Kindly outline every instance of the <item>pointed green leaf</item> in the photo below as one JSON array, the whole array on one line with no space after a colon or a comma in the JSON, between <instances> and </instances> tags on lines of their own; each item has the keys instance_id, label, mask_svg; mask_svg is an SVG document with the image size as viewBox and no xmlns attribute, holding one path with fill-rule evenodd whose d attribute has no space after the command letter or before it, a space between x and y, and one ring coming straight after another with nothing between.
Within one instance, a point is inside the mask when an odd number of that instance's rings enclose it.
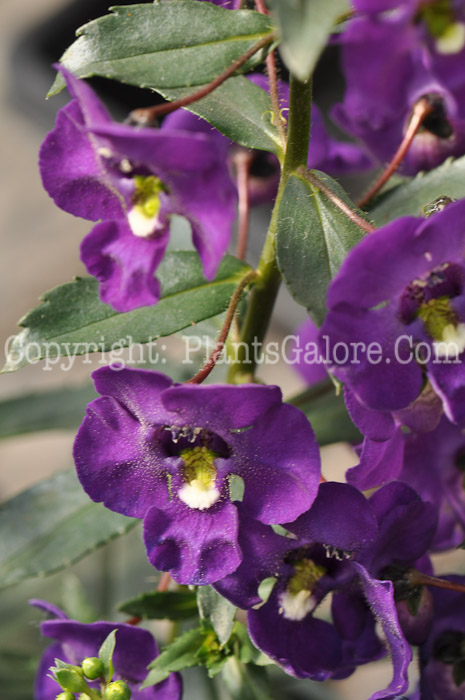
<instances>
[{"instance_id":1,"label":"pointed green leaf","mask_svg":"<svg viewBox=\"0 0 465 700\"><path fill-rule=\"evenodd\" d=\"M201 619L209 621L216 633L221 645L226 644L230 637L233 629L235 616L237 609L234 605L221 596L215 589L210 586L202 586L198 588L197 597L199 611Z\"/></svg>"},{"instance_id":2,"label":"pointed green leaf","mask_svg":"<svg viewBox=\"0 0 465 700\"><path fill-rule=\"evenodd\" d=\"M128 532L138 521L110 511L101 504L93 503L85 493L76 477L73 469L58 474L28 489L0 506L0 589L28 578L47 575L68 567L86 555L115 538Z\"/></svg>"},{"instance_id":3,"label":"pointed green leaf","mask_svg":"<svg viewBox=\"0 0 465 700\"><path fill-rule=\"evenodd\" d=\"M379 198L370 212L370 217L375 221L376 225L380 227L401 216L421 216L423 207L437 198L445 196L455 199L461 199L465 197L465 156L455 160L449 159L437 168L427 173L421 173L411 180L400 184Z\"/></svg>"},{"instance_id":4,"label":"pointed green leaf","mask_svg":"<svg viewBox=\"0 0 465 700\"><path fill-rule=\"evenodd\" d=\"M101 302L98 295L98 282L93 278L80 278L47 292L43 297L43 303L28 313L19 323L24 329L12 340L3 372L15 371L29 363L33 363L45 358L66 357L65 364L75 356L90 352L103 352L129 346L135 343L147 343L160 337L170 335L192 324L217 315L225 310L239 281L251 269L248 265L230 256L224 257L214 281L208 283L203 276L200 261L197 254L192 252L173 252L166 255L157 272L163 291L161 299L156 306L144 307L125 313L118 313L110 306Z\"/></svg>"},{"instance_id":5,"label":"pointed green leaf","mask_svg":"<svg viewBox=\"0 0 465 700\"><path fill-rule=\"evenodd\" d=\"M61 388L40 393L26 394L6 400L0 402L0 438L8 437L26 433L44 430L63 429L74 429L81 423L88 403L97 397L97 394L91 385L86 385L82 387L73 387Z\"/></svg>"},{"instance_id":6,"label":"pointed green leaf","mask_svg":"<svg viewBox=\"0 0 465 700\"><path fill-rule=\"evenodd\" d=\"M141 687L141 689L157 684L167 678L171 673L195 666L202 665L203 661L199 657L198 653L204 642L208 632L200 628L195 628L187 632L176 638L174 642L164 648L157 658L149 665L150 670L149 673Z\"/></svg>"},{"instance_id":7,"label":"pointed green leaf","mask_svg":"<svg viewBox=\"0 0 465 700\"><path fill-rule=\"evenodd\" d=\"M98 658L103 662L105 671L104 670L104 675L107 682L111 682L114 670L113 667L113 655L116 643L116 635L117 629L113 629L103 642L98 653Z\"/></svg>"},{"instance_id":8,"label":"pointed green leaf","mask_svg":"<svg viewBox=\"0 0 465 700\"><path fill-rule=\"evenodd\" d=\"M330 34L339 17L351 9L348 0L286 0L271 0L271 5L280 26L282 42L280 46L280 52L287 67L300 81L307 81L311 75Z\"/></svg>"},{"instance_id":9,"label":"pointed green leaf","mask_svg":"<svg viewBox=\"0 0 465 700\"><path fill-rule=\"evenodd\" d=\"M303 175L293 174L288 180L278 213L277 234L277 261L284 280L291 294L296 301L307 309L317 325L321 325L326 313L326 300L327 288L350 250L364 237L364 232L353 222L315 186L310 183ZM342 200L361 216L361 212L357 210L340 185L327 175L314 171L317 176Z\"/></svg>"},{"instance_id":10,"label":"pointed green leaf","mask_svg":"<svg viewBox=\"0 0 465 700\"><path fill-rule=\"evenodd\" d=\"M162 592L156 591L142 594L121 604L118 609L123 612L131 616L135 616L148 619L158 619L181 620L192 618L197 616L197 608L196 595L194 591L183 590L181 591L170 591Z\"/></svg>"},{"instance_id":11,"label":"pointed green leaf","mask_svg":"<svg viewBox=\"0 0 465 700\"><path fill-rule=\"evenodd\" d=\"M244 147L272 152L278 156L282 157L282 147L276 127L272 123L271 101L267 92L259 87L243 76L238 76L230 79L204 98L190 105L187 109L205 120L233 141ZM173 101L190 94L192 90L184 88L180 89L156 89L167 99Z\"/></svg>"},{"instance_id":12,"label":"pointed green leaf","mask_svg":"<svg viewBox=\"0 0 465 700\"><path fill-rule=\"evenodd\" d=\"M257 42L273 30L270 18L254 11L232 11L207 3L193 2L189 0L111 7L111 13L90 22L79 29L77 33L78 38L67 50L59 60L78 77L102 76L140 87L153 89L196 86L212 81ZM240 70L245 72L261 62L266 55L268 48L258 51ZM59 74L48 95L57 94L64 86L64 80Z\"/></svg>"}]
</instances>

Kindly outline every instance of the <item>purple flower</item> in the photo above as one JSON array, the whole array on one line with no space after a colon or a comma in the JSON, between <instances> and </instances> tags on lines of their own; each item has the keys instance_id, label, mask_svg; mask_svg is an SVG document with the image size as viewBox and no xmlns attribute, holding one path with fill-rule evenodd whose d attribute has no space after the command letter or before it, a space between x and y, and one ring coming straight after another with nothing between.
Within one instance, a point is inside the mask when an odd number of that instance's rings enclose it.
<instances>
[{"instance_id":1,"label":"purple flower","mask_svg":"<svg viewBox=\"0 0 465 700\"><path fill-rule=\"evenodd\" d=\"M439 522L438 529L434 542L434 549L441 550L459 546L465 538L465 494L464 481L465 459L465 436L462 429L452 424L444 417L435 431L419 435L414 433L405 436L405 453L403 467L399 478L412 486L422 498L434 504L439 512Z\"/></svg>"},{"instance_id":2,"label":"purple flower","mask_svg":"<svg viewBox=\"0 0 465 700\"><path fill-rule=\"evenodd\" d=\"M204 584L216 581L235 570L243 557L237 540L239 524L236 505L230 497L234 474L244 481L243 505L250 517L267 524L292 521L309 508L317 493L320 473L319 452L313 432L304 414L294 407L283 404L279 388L255 385L225 386L176 385L165 375L153 371L126 369L117 372L103 367L93 374L96 390L104 396L91 403L76 439L74 452L78 475L84 488L91 498L124 515L144 519L145 542L150 562L159 569L170 571L177 582L188 584Z\"/></svg>"},{"instance_id":3,"label":"purple flower","mask_svg":"<svg viewBox=\"0 0 465 700\"><path fill-rule=\"evenodd\" d=\"M55 128L45 139L40 152L40 166L44 187L58 206L70 213L94 221L101 220L82 242L81 257L89 272L99 279L101 298L120 312L158 302L160 289L154 273L163 256L168 241L171 215L178 214L188 219L192 229L193 240L201 258L205 275L211 280L228 245L235 216L236 193L225 163L225 153L221 145L204 134L137 128L115 123L90 87L60 66L73 100L58 112Z\"/></svg>"},{"instance_id":4,"label":"purple flower","mask_svg":"<svg viewBox=\"0 0 465 700\"><path fill-rule=\"evenodd\" d=\"M439 511L439 521L432 548L437 551L453 548L461 544L465 537L465 494L464 483L465 453L465 438L463 430L443 417L437 428L428 432L418 433L414 432L404 433L399 429L384 444L366 440L370 447L363 446L371 454L388 453L390 458L384 460L384 477L378 483L397 477L414 488L424 501L431 502ZM365 454L363 463L349 472L347 476L351 483L359 485L362 478L370 483L370 488L375 485L369 477L369 460Z\"/></svg>"},{"instance_id":5,"label":"purple flower","mask_svg":"<svg viewBox=\"0 0 465 700\"><path fill-rule=\"evenodd\" d=\"M312 105L311 137L307 167L319 169L334 175L363 170L371 166L371 161L358 145L337 141L329 136L320 112L316 106ZM252 206L271 200L275 197L280 177L280 168L278 160L273 154L262 151L252 151L249 178L249 195ZM230 168L234 171L234 161L237 154L246 150L231 142L219 132L211 127L209 123L185 110L180 109L167 116L162 125L162 130L181 130L209 134L229 149ZM286 118L289 99L289 84L279 80L278 85L281 109ZM269 91L268 80L263 74L249 74L247 78L263 90Z\"/></svg>"},{"instance_id":6,"label":"purple flower","mask_svg":"<svg viewBox=\"0 0 465 700\"><path fill-rule=\"evenodd\" d=\"M55 665L55 659L79 666L86 657L98 657L99 648L108 635L116 629L116 643L113 656L114 672L113 680L124 680L132 691L131 700L180 700L182 693L182 682L179 674L171 674L165 681L144 690L138 689L148 674L147 666L159 655L158 646L149 631L126 624L103 621L87 624L68 619L58 608L44 601L32 600L30 603L52 615L54 619L50 619L40 624L43 636L54 639L54 643L45 650L40 662L36 679L34 700L54 700L60 691L59 685L49 674L50 667ZM90 687L98 688L98 683L89 681Z\"/></svg>"},{"instance_id":7,"label":"purple flower","mask_svg":"<svg viewBox=\"0 0 465 700\"><path fill-rule=\"evenodd\" d=\"M465 7L463 0L426 2L415 0L353 0L356 11L341 39L346 89L344 101L333 110L334 119L346 130L366 143L373 154L382 162L390 160L401 142L415 103L422 97L428 97L433 109L414 139L403 165L404 172L411 173L435 167L447 157L465 153L465 80L463 66L465 55Z\"/></svg>"},{"instance_id":8,"label":"purple flower","mask_svg":"<svg viewBox=\"0 0 465 700\"><path fill-rule=\"evenodd\" d=\"M329 310L319 337L329 349L330 369L351 391L363 406L382 412L394 412L407 407L418 398L426 378L440 398L448 419L458 423L465 421L465 294L465 229L463 225L465 202L456 202L426 220L408 217L398 219L364 239L351 251L329 289L327 302Z\"/></svg>"},{"instance_id":9,"label":"purple flower","mask_svg":"<svg viewBox=\"0 0 465 700\"><path fill-rule=\"evenodd\" d=\"M282 537L258 523L249 523L246 536L239 536L244 558L236 571L215 584L216 589L235 604L248 609L249 632L255 644L293 676L318 680L347 677L359 665L379 658L385 651L375 631L376 620L380 621L394 667L393 679L387 688L374 694L371 699L392 698L405 691L408 685L407 671L411 653L399 623L394 593L397 577L422 556L430 544L436 525L435 508L421 501L414 491L404 484L396 483L383 487L368 501L354 488L346 484L323 483L312 507L294 522L285 525L292 536ZM251 610L261 600L258 591L261 581L271 576L277 579L266 604ZM332 624L317 616L318 605L332 592ZM247 519L247 514L241 510L241 518Z\"/></svg>"},{"instance_id":10,"label":"purple flower","mask_svg":"<svg viewBox=\"0 0 465 700\"><path fill-rule=\"evenodd\" d=\"M420 648L420 682L419 693L416 697L422 700L463 700L465 689L465 598L463 593L444 589L433 588L432 593L434 605L434 616L432 626L427 640ZM445 580L464 585L465 580L464 576L445 576Z\"/></svg>"}]
</instances>

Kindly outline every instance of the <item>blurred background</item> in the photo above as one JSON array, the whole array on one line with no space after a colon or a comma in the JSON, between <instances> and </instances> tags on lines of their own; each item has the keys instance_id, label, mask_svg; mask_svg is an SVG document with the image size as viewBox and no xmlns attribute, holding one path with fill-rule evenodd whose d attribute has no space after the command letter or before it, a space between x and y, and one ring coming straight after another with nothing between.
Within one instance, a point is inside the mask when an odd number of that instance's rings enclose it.
<instances>
[{"instance_id":1,"label":"blurred background","mask_svg":"<svg viewBox=\"0 0 465 700\"><path fill-rule=\"evenodd\" d=\"M47 102L44 97L55 75L51 65L73 40L75 28L106 12L109 2L100 0L41 0L38 4L27 0L1 0L2 20L0 24L0 50L3 54L0 68L2 157L0 200L2 267L0 278L2 306L0 341L2 348L17 331L17 320L35 305L43 292L86 272L79 260L79 243L89 230L89 223L72 217L57 208L42 189L37 164L38 149L46 133L53 125L57 111L68 99L64 93ZM90 616L92 608L98 618L115 617L114 604L143 590L154 589L157 573L147 564L139 528L132 533L91 555L69 570L44 579L34 579L0 591L0 695L3 700L26 700L33 697L32 686L36 661L43 645L38 628L40 615L26 605L29 597L40 597ZM0 441L0 501L4 502L27 487L72 465L71 452L74 430L39 432ZM309 682L296 682L275 671L276 700L299 698L360 700L381 686L381 675L387 683L391 672L387 661L360 670L347 681L322 685ZM68 372L55 368L45 372L43 364L28 366L18 372L0 375L0 401L42 389L85 385L94 365L78 360ZM151 93L96 80L94 84L116 118L124 118L132 108L155 103ZM316 99L321 106L328 105L342 89L342 81L337 72L337 56L332 49L323 59L316 81ZM294 331L306 313L290 301L283 289L271 335L273 340ZM352 450L343 444L323 448L324 472L327 477L342 480L345 469L356 462ZM303 382L288 365L263 371L263 378L280 384L288 397L303 387ZM186 700L208 698L208 688L200 671L189 671L186 675ZM252 222L252 256L257 255L265 235L268 209L254 210ZM174 244L182 242L186 230L181 227ZM156 633L163 638L166 630L159 622Z\"/></svg>"}]
</instances>

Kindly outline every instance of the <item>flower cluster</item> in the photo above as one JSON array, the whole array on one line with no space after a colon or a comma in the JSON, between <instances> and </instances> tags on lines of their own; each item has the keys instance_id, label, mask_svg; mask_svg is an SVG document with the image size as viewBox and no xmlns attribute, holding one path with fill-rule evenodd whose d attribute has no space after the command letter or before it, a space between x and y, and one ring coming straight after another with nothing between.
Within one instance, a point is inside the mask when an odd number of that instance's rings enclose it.
<instances>
[{"instance_id":1,"label":"flower cluster","mask_svg":"<svg viewBox=\"0 0 465 700\"><path fill-rule=\"evenodd\" d=\"M401 217L362 239L349 253L344 236L336 239L327 211L320 213L322 231L328 224L332 240L326 249L332 278L325 301L327 314L320 330L307 324L300 332L305 343L317 344L326 366L301 368L309 384L321 380L321 394L333 390L327 371L344 394L344 417L360 430L361 443L355 446L357 464L347 471L345 484L326 480L321 473L319 444L305 412L283 399L280 387L260 384L245 363L229 384L201 384L215 363L215 353L197 375L182 385L157 370L102 367L92 375L99 397L90 403L75 440L74 455L78 478L89 498L113 511L142 521L148 562L181 586L213 586L208 591L244 610L251 642L292 677L319 681L347 678L360 666L389 655L393 678L369 700L392 700L408 692L412 647L419 647L420 676L417 700L458 700L465 697L465 610L461 577L435 578L432 554L459 546L465 537L465 200L439 207L428 217ZM187 111L175 110L156 128L115 123L90 86L59 65L72 99L61 111L40 152L43 186L61 209L96 223L81 245L81 256L90 274L100 280L100 298L121 313L158 302L162 291L155 275L168 244L171 216L186 218L207 279L212 281L230 242L238 200L241 208L238 162L247 159L246 199L252 204L278 199L259 268L243 277L232 296L218 345L222 347L231 329L250 346L265 333L280 280L275 238L280 235L280 209L291 175L305 179L305 166L338 174L364 169L373 162L358 145L336 141L328 134L320 111L311 107L309 82L293 80L294 95L283 81L273 82L273 70L247 76L261 90L269 90L285 116L297 101L312 132L291 125L283 163L273 153L247 150ZM465 150L465 2L457 0L354 0L346 30L340 36L347 87L344 102L333 110L336 119L380 160L391 158L404 136L415 105L423 99L429 107L404 162L405 173L431 167ZM56 641L41 658L35 693L36 700L48 700L80 697L109 700L179 700L182 691L179 676L166 673L155 686L144 687L148 666L159 654L150 632L126 623L96 622L88 625L69 619L53 605L34 602L54 617L42 624L42 633ZM190 658L194 666L211 643L221 656L226 644L202 608L200 631L214 635ZM359 214L324 183L325 197L355 225ZM216 0L215 16L243 12L237 0ZM236 311L250 279L257 286L244 317ZM291 225L310 237L298 214ZM106 661L107 647L116 638L113 659Z\"/></svg>"},{"instance_id":2,"label":"flower cluster","mask_svg":"<svg viewBox=\"0 0 465 700\"><path fill-rule=\"evenodd\" d=\"M404 172L411 173L434 168L447 157L465 153L465 81L463 67L465 56L465 3L461 0L352 0L354 16L341 36L343 67L346 83L344 101L333 109L333 117L347 131L362 140L377 159L382 162L390 160L401 142L415 105L423 98L429 102L430 110L403 163Z\"/></svg>"}]
</instances>

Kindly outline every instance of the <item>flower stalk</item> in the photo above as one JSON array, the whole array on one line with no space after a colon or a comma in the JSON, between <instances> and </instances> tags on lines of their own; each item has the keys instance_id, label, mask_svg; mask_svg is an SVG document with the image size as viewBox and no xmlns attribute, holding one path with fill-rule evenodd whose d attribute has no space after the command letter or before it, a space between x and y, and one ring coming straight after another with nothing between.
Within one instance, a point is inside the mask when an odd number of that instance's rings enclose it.
<instances>
[{"instance_id":1,"label":"flower stalk","mask_svg":"<svg viewBox=\"0 0 465 700\"><path fill-rule=\"evenodd\" d=\"M231 367L228 379L232 383L240 383L254 380L256 357L249 350L263 342L270 320L281 281L281 277L276 260L276 238L278 214L285 187L291 173L301 166L305 166L307 162L310 133L312 84L310 80L305 83L298 81L292 74L290 80L289 113L286 148L279 186L267 235L257 270L259 276L252 292L242 330L237 360Z\"/></svg>"}]
</instances>

